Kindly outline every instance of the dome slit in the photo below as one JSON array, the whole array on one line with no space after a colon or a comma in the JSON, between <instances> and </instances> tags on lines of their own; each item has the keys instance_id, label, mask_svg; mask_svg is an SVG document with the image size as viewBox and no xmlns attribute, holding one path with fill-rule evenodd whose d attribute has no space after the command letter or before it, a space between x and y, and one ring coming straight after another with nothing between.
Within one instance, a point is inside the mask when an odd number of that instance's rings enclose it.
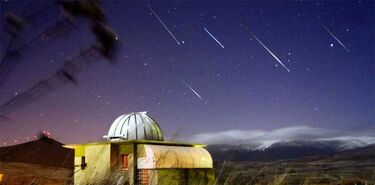
<instances>
[{"instance_id":1,"label":"dome slit","mask_svg":"<svg viewBox=\"0 0 375 185\"><path fill-rule=\"evenodd\" d=\"M142 127L143 125L144 137L146 141L148 139L146 133L145 121L142 117L141 115L140 117L142 121L142 125L143 123Z\"/></svg>"},{"instance_id":2,"label":"dome slit","mask_svg":"<svg viewBox=\"0 0 375 185\"><path fill-rule=\"evenodd\" d=\"M126 116L122 116L119 121L118 121L114 130L115 135L118 127L118 126L121 122L121 120ZM116 123L117 118L115 121Z\"/></svg>"},{"instance_id":3,"label":"dome slit","mask_svg":"<svg viewBox=\"0 0 375 185\"><path fill-rule=\"evenodd\" d=\"M120 131L120 134L118 135L125 135L123 134L122 134L123 128L125 124L125 122L130 118L128 117L127 117L122 124ZM128 137L126 134L126 139Z\"/></svg>"},{"instance_id":4,"label":"dome slit","mask_svg":"<svg viewBox=\"0 0 375 185\"><path fill-rule=\"evenodd\" d=\"M137 141L138 137L138 126L136 116L136 114L133 114L134 118L135 122L134 120L135 128L135 135L136 133L135 138Z\"/></svg>"}]
</instances>

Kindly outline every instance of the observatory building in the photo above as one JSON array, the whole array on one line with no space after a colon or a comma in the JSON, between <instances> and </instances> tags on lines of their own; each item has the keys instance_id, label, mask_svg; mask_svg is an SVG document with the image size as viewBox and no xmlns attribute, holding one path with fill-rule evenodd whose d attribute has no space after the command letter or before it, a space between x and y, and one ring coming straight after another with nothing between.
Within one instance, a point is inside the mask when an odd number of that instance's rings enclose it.
<instances>
[{"instance_id":1,"label":"observatory building","mask_svg":"<svg viewBox=\"0 0 375 185\"><path fill-rule=\"evenodd\" d=\"M202 144L193 144L164 141L163 133L157 122L149 116L147 112L135 112L118 117L111 126L108 132L108 134L103 137L108 141L92 143L65 145L65 147L75 149L75 154L74 161L75 167L74 172L74 184L79 185L96 184L147 185L204 185L213 184L214 180L213 163L211 156Z\"/></svg>"}]
</instances>

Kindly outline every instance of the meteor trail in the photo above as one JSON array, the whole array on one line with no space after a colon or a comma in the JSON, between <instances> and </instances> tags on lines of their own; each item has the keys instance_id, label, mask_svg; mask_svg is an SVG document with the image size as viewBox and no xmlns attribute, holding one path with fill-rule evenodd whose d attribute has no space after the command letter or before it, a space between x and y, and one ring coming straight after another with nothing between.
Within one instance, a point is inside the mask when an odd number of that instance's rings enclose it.
<instances>
[{"instance_id":1,"label":"meteor trail","mask_svg":"<svg viewBox=\"0 0 375 185\"><path fill-rule=\"evenodd\" d=\"M326 31L344 48L348 53L350 51L336 36L323 24L319 21L318 22L325 30Z\"/></svg>"},{"instance_id":2,"label":"meteor trail","mask_svg":"<svg viewBox=\"0 0 375 185\"><path fill-rule=\"evenodd\" d=\"M182 81L194 94L206 104L208 103L193 89L189 84L188 84L183 80Z\"/></svg>"},{"instance_id":3,"label":"meteor trail","mask_svg":"<svg viewBox=\"0 0 375 185\"><path fill-rule=\"evenodd\" d=\"M204 27L204 29L211 37L212 38L223 48L224 48L224 45L219 42L221 41L217 41L219 40L215 37Z\"/></svg>"},{"instance_id":4,"label":"meteor trail","mask_svg":"<svg viewBox=\"0 0 375 185\"><path fill-rule=\"evenodd\" d=\"M284 64L273 52L269 50L267 46L261 41L260 40L257 36L250 31L249 28L244 25L243 26L247 32L249 32L252 36L253 37L269 52L283 67L288 71L286 72L290 72L290 71Z\"/></svg>"},{"instance_id":5,"label":"meteor trail","mask_svg":"<svg viewBox=\"0 0 375 185\"><path fill-rule=\"evenodd\" d=\"M148 7L152 13L158 20L167 31L171 36L176 41L179 46L180 44L180 43L173 34L168 28L157 14L148 3L147 5Z\"/></svg>"}]
</instances>

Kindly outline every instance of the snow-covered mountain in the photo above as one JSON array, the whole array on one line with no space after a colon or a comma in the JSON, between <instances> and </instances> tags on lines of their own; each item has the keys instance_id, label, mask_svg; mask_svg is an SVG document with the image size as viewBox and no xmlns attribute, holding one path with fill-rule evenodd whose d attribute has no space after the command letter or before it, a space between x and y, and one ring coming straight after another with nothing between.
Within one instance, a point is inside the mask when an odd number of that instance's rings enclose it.
<instances>
[{"instance_id":1,"label":"snow-covered mountain","mask_svg":"<svg viewBox=\"0 0 375 185\"><path fill-rule=\"evenodd\" d=\"M285 147L309 147L322 149L326 149L336 151L340 151L349 150L357 148L369 146L370 144L367 143L359 140L350 140L346 141L340 140L318 140L320 141L314 140L294 140L292 141L286 141L276 142L269 145L263 144L248 143L244 143L236 145L226 144L214 144L214 146L222 146L222 151L229 150L234 150L232 149L243 150L253 151L260 150L264 150L272 148Z\"/></svg>"},{"instance_id":2,"label":"snow-covered mountain","mask_svg":"<svg viewBox=\"0 0 375 185\"><path fill-rule=\"evenodd\" d=\"M300 146L317 148L337 151L350 150L355 148L368 146L369 144L359 140L296 140L294 141L287 141L279 142L275 143L268 147L263 148L263 150L270 147L272 148L281 147L300 147Z\"/></svg>"},{"instance_id":3,"label":"snow-covered mountain","mask_svg":"<svg viewBox=\"0 0 375 185\"><path fill-rule=\"evenodd\" d=\"M292 126L288 127L280 128L272 130L228 130L216 132L209 132L196 134L186 139L192 142L211 144L224 144L235 145L244 148L242 149L257 150L263 150L273 146L280 146L278 145L287 146L299 146L301 145L306 146L335 148L341 150L352 149L358 147L363 147L368 145L375 144L375 130L349 131L343 131L330 129L318 128L306 126Z\"/></svg>"},{"instance_id":4,"label":"snow-covered mountain","mask_svg":"<svg viewBox=\"0 0 375 185\"><path fill-rule=\"evenodd\" d=\"M366 143L358 140L313 140L295 140L291 141L285 141L273 143L269 145L249 143L243 143L236 145L224 144L220 144L208 145L207 149L208 149L213 156L217 161L228 160L253 161L263 161L285 159L292 159L304 157L315 156L322 156L333 155L359 148L370 146Z\"/></svg>"}]
</instances>

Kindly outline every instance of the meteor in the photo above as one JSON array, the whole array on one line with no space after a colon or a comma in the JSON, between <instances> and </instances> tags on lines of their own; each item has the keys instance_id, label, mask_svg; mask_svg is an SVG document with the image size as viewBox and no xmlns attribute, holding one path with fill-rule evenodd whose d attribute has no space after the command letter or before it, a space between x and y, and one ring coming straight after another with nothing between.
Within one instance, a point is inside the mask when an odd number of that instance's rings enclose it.
<instances>
[{"instance_id":1,"label":"meteor","mask_svg":"<svg viewBox=\"0 0 375 185\"><path fill-rule=\"evenodd\" d=\"M287 70L287 72L291 72L290 71L284 64L273 52L269 50L267 46L264 44L263 43L256 35L251 32L249 28L244 25L243 26L247 32L249 32L253 38L254 37L269 53Z\"/></svg>"},{"instance_id":2,"label":"meteor","mask_svg":"<svg viewBox=\"0 0 375 185\"><path fill-rule=\"evenodd\" d=\"M148 3L147 5L148 7L152 13L158 20L167 31L171 36L177 43L179 46L180 44L180 43L177 39L173 34L164 23L158 15L152 8Z\"/></svg>"},{"instance_id":3,"label":"meteor","mask_svg":"<svg viewBox=\"0 0 375 185\"><path fill-rule=\"evenodd\" d=\"M209 34L211 38L215 40L223 49L224 47L224 45L220 43L220 41L215 37L204 27L204 30Z\"/></svg>"},{"instance_id":4,"label":"meteor","mask_svg":"<svg viewBox=\"0 0 375 185\"><path fill-rule=\"evenodd\" d=\"M182 81L194 94L206 104L208 103L193 89L189 84L188 84L183 80Z\"/></svg>"},{"instance_id":5,"label":"meteor","mask_svg":"<svg viewBox=\"0 0 375 185\"><path fill-rule=\"evenodd\" d=\"M344 48L348 53L350 51L336 36L323 24L318 20L318 22L325 30L326 31Z\"/></svg>"}]
</instances>

